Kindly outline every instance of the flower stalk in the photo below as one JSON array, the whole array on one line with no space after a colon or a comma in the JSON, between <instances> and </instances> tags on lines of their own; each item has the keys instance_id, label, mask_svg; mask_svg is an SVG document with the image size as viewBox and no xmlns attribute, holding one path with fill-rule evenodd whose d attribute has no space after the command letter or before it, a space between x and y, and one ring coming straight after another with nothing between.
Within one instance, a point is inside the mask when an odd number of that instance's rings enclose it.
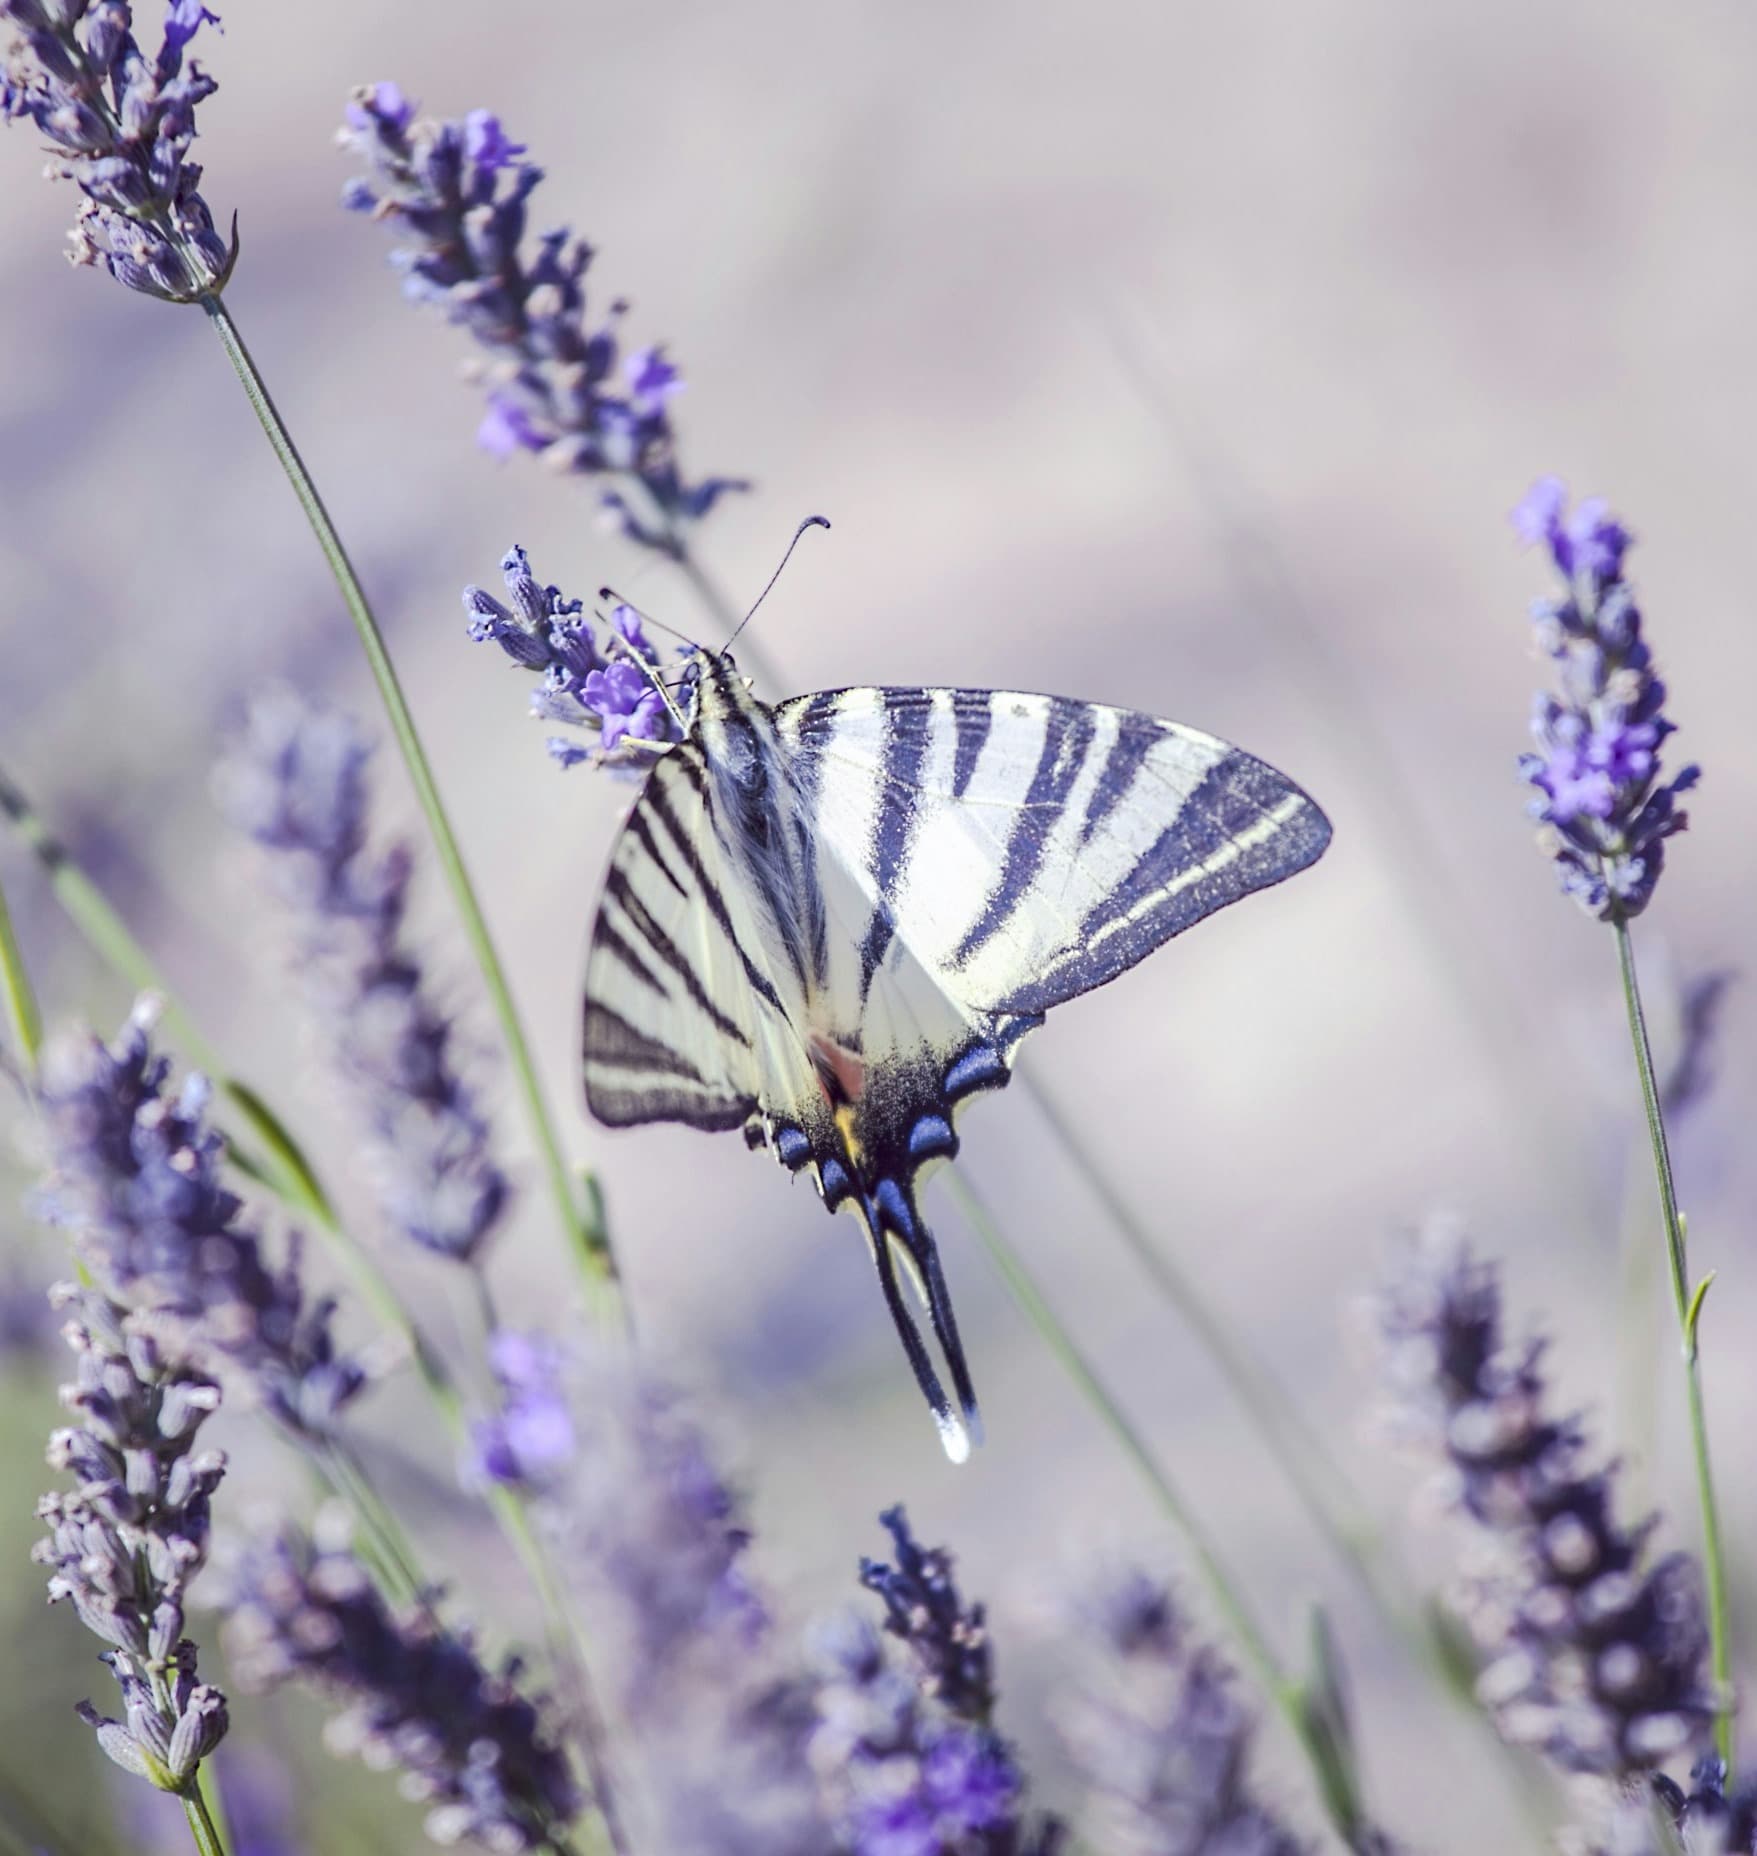
<instances>
[{"instance_id":1,"label":"flower stalk","mask_svg":"<svg viewBox=\"0 0 1757 1856\"><path fill-rule=\"evenodd\" d=\"M1713 1272L1691 1287L1685 1221L1678 1203L1663 1113L1628 924L1620 915L1614 921L1621 979L1660 1202L1669 1272L1685 1377L1695 1479L1703 1532L1703 1553L1712 1671L1716 1692L1714 1732L1717 1750L1731 1773L1734 1758L1731 1632L1725 1553L1711 1461L1699 1356L1699 1323Z\"/></svg>"}]
</instances>

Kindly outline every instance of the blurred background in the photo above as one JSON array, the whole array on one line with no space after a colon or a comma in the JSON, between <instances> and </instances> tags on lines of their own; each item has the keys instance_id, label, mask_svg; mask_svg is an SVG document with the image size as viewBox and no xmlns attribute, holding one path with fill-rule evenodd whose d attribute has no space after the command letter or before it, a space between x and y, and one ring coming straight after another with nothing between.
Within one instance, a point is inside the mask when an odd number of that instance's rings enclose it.
<instances>
[{"instance_id":1,"label":"blurred background","mask_svg":"<svg viewBox=\"0 0 1757 1856\"><path fill-rule=\"evenodd\" d=\"M583 945L626 786L551 767L519 677L466 637L458 593L522 542L542 577L586 595L604 581L684 631L710 627L685 580L601 530L590 485L478 453L464 336L402 303L380 229L341 212L334 130L353 84L392 76L436 115L492 107L547 170L534 218L589 237L598 299L631 298L630 341L665 340L689 385L673 407L689 471L754 478L704 526L703 560L740 608L756 595L801 516L825 513L756 622L784 693L860 680L1004 685L1123 702L1212 729L1287 769L1331 812L1336 843L1312 874L1226 914L1052 1022L1024 1060L1079 1128L1085 1150L1350 1466L1431 1586L1453 1563L1440 1534L1403 1522L1415 1474L1378 1447L1350 1315L1397 1232L1448 1206L1508 1263L1512 1304L1556 1333L1555 1371L1668 1514L1667 1541L1694 1544L1680 1393L1657 1272L1623 1305L1625 1225L1658 1255L1610 937L1555 894L1512 767L1538 680L1525 614L1547 571L1515 546L1505 513L1537 473L1610 497L1641 540L1632 566L1701 790L1639 942L1662 1028L1693 975L1743 963L1754 911L1757 639L1738 589L1757 399L1753 16L1732 4L1335 4L728 7L233 0L201 54L223 87L200 115L208 199L240 217L244 254L228 296L377 601L577 1160L600 1174L643 1340L698 1390L750 1500L763 1569L802 1614L846 1597L879 1508L900 1498L991 1605L1007 1714L1054 1801L1055 1603L1096 1555L1179 1567L1180 1543L1032 1333L942 1191L930 1193L991 1435L967 1469L941 1460L854 1232L731 1138L589 1127L573 1073ZM210 765L255 685L282 678L382 726L354 637L311 539L202 316L134 297L58 257L74 203L19 130L0 140L0 738L6 763L97 874L222 1049L346 1179L346 1121L302 1028L275 918L209 795ZM1387 1821L1438 1851L1507 1846L1505 1797L1312 1534L1194 1335L1160 1299L1018 1089L969 1116L963 1162L1293 1655L1309 1597L1331 1603L1353 1674L1369 1783ZM66 1772L92 1850L149 1845L101 1825L111 1788L68 1704L108 1682L24 1561L60 1360L29 1312L60 1261L24 1212L33 1136L18 1116L6 1193L0 1608L14 1661L0 1713L0 1777L14 1793ZM1731 988L1709 1096L1676 1131L1696 1267L1721 1270L1703 1334L1744 1649L1757 1648L1757 1481L1740 1446L1757 1417L1752 1201L1753 997ZM529 1188L493 1263L509 1317L552 1322L570 1283L468 955L429 867L418 926L494 1090L502 1152ZM129 1000L75 939L17 844L0 838L0 870L52 1016L119 1024ZM310 1849L418 1849L416 1813L319 1750L305 1710L279 1703L237 1715L359 1815ZM443 1453L407 1460L409 1393L392 1384L364 1410L389 1485L433 1506L440 1557L477 1553ZM298 1499L297 1472L252 1445L234 1470L241 1492ZM386 832L417 827L400 765L385 752L376 785ZM1315 1825L1300 1770L1266 1727L1272 1790ZM441 1272L384 1255L435 1322L449 1320Z\"/></svg>"}]
</instances>

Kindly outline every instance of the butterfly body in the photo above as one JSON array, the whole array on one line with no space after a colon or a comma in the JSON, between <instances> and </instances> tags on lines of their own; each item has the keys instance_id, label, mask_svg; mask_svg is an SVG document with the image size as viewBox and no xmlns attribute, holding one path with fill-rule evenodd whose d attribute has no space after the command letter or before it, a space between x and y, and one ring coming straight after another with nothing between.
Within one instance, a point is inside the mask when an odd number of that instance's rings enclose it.
<instances>
[{"instance_id":1,"label":"butterfly body","mask_svg":"<svg viewBox=\"0 0 1757 1856\"><path fill-rule=\"evenodd\" d=\"M936 1246L917 1209L920 1174L957 1153L957 1117L971 1097L1006 1084L1016 1046L1052 1006L1113 978L1168 938L1225 903L1301 869L1322 853L1330 828L1311 800L1270 768L1209 736L1129 711L1022 693L945 689L851 689L763 704L722 654L694 674L686 737L660 754L615 848L587 968L584 1052L588 1105L612 1126L668 1119L707 1129L741 1128L793 1172L808 1171L830 1209L853 1208L866 1230L887 1304L950 1455L961 1459L978 1427L976 1404ZM916 1287L947 1363L963 1419L952 1408L900 1293L899 1274Z\"/></svg>"}]
</instances>

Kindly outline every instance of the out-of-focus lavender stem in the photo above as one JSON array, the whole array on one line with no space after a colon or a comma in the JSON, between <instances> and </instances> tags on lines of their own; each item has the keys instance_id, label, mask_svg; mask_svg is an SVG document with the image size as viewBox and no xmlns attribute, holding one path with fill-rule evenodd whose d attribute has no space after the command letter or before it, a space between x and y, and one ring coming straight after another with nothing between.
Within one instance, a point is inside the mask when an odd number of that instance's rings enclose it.
<instances>
[{"instance_id":1,"label":"out-of-focus lavender stem","mask_svg":"<svg viewBox=\"0 0 1757 1856\"><path fill-rule=\"evenodd\" d=\"M1715 1744L1730 1773L1733 1765L1732 1686L1730 1630L1725 1559L1713 1478L1701 1381L1697 1331L1706 1281L1691 1291L1684 1224L1678 1205L1664 1120L1627 919L1613 917L1623 989L1663 1217L1670 1274L1684 1368L1694 1462L1704 1541L1704 1562L1713 1673L1716 1689Z\"/></svg>"},{"instance_id":2,"label":"out-of-focus lavender stem","mask_svg":"<svg viewBox=\"0 0 1757 1856\"><path fill-rule=\"evenodd\" d=\"M0 885L0 989L4 989L8 1015L21 1059L28 1070L34 1070L41 1046L42 1026L35 994L12 923L3 885Z\"/></svg>"},{"instance_id":3,"label":"out-of-focus lavender stem","mask_svg":"<svg viewBox=\"0 0 1757 1856\"><path fill-rule=\"evenodd\" d=\"M595 1304L603 1311L618 1298L616 1265L607 1229L601 1222L589 1222L574 1191L515 1002L383 636L340 537L228 309L218 296L200 299L317 540L356 629L408 771L466 935L483 976L504 1039L563 1230Z\"/></svg>"}]
</instances>

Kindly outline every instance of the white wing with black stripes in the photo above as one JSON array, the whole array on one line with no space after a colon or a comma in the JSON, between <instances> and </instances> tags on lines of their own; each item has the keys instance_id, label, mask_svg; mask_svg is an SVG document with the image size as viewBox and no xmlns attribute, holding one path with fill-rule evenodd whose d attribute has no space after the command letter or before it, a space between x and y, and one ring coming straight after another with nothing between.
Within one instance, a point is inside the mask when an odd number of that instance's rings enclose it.
<instances>
[{"instance_id":1,"label":"white wing with black stripes","mask_svg":"<svg viewBox=\"0 0 1757 1856\"><path fill-rule=\"evenodd\" d=\"M1322 854L1330 829L1318 807L1274 769L1206 734L1130 711L1029 694L947 689L846 689L763 706L722 657L701 672L689 737L658 760L617 844L587 964L584 1074L592 1112L614 1126L661 1119L745 1131L794 1171L809 1170L831 1210L852 1205L865 1225L887 1303L950 1454L961 1459L979 1420L937 1250L916 1206L919 1174L957 1151L956 1117L965 1100L1006 1083L1017 1042L1055 1005L1113 979L1160 944L1229 902L1295 874ZM962 1422L945 1392L899 1290L899 1268L922 1298L951 1374Z\"/></svg>"}]
</instances>

